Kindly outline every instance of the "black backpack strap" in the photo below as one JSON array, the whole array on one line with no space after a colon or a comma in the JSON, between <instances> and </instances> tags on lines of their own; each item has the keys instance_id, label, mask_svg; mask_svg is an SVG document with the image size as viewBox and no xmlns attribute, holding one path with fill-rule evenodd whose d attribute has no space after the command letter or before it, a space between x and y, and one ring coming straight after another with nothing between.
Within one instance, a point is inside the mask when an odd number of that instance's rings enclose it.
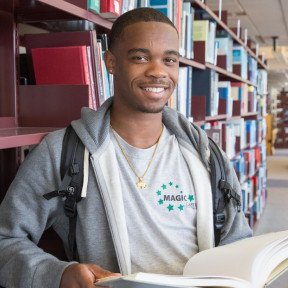
<instances>
[{"instance_id":1,"label":"black backpack strap","mask_svg":"<svg viewBox=\"0 0 288 288\"><path fill-rule=\"evenodd\" d=\"M69 246L70 254L73 260L78 260L76 238L77 207L77 202L81 201L81 194L83 183L84 152L85 148L82 142L79 138L74 130L71 125L66 128L66 131L63 140L61 157L61 161L60 172L62 181L58 190L47 193L42 196L48 200L54 197L58 196L66 198L64 202L64 210L65 214L69 219L69 227L68 242Z\"/></svg>"},{"instance_id":2,"label":"black backpack strap","mask_svg":"<svg viewBox=\"0 0 288 288\"><path fill-rule=\"evenodd\" d=\"M211 183L213 203L213 214L215 246L219 245L221 238L221 230L225 223L225 217L224 210L226 205L232 198L236 204L238 208L238 212L240 212L241 203L240 196L234 191L232 187L227 181L225 170L225 162L222 153L217 145L212 139L208 137L211 156L210 158L211 168Z\"/></svg>"}]
</instances>

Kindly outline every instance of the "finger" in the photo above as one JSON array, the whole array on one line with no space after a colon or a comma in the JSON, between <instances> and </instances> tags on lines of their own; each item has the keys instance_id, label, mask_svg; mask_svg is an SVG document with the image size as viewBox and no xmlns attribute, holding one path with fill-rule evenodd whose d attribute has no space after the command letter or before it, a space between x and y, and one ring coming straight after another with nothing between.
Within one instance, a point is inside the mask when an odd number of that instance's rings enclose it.
<instances>
[{"instance_id":1,"label":"finger","mask_svg":"<svg viewBox=\"0 0 288 288\"><path fill-rule=\"evenodd\" d=\"M93 264L88 264L88 266L89 270L93 273L96 278L95 280L106 277L111 276L121 276L121 274L119 273L115 273L104 269L97 265Z\"/></svg>"}]
</instances>

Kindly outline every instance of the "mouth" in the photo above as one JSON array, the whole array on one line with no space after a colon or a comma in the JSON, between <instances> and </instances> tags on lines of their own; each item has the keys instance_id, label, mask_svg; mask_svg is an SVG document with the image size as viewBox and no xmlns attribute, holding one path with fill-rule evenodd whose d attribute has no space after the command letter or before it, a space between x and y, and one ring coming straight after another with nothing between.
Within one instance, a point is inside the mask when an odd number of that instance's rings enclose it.
<instances>
[{"instance_id":1,"label":"mouth","mask_svg":"<svg viewBox=\"0 0 288 288\"><path fill-rule=\"evenodd\" d=\"M140 88L147 92L155 93L159 94L157 93L161 93L168 89L169 88L161 87L142 87L144 88Z\"/></svg>"}]
</instances>

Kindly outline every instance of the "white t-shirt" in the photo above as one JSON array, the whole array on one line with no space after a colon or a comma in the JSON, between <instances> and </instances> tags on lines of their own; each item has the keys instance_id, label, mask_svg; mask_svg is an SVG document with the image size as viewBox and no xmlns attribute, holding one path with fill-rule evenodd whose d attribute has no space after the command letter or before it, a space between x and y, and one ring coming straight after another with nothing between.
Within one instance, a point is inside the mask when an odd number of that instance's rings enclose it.
<instances>
[{"instance_id":1,"label":"white t-shirt","mask_svg":"<svg viewBox=\"0 0 288 288\"><path fill-rule=\"evenodd\" d=\"M198 252L196 224L196 200L193 182L185 160L182 155L175 135L172 135L164 126L164 130L150 167L144 178L147 187L143 189L138 188L136 184L138 180L121 151L111 130L111 138L115 147L120 173L120 177L123 194L124 206L130 245L132 273L140 272L148 272L170 274L182 274L184 266L190 257ZM115 132L121 145L124 149L139 176L142 176L154 152L155 146L145 149L136 148L130 145Z\"/></svg>"}]
</instances>

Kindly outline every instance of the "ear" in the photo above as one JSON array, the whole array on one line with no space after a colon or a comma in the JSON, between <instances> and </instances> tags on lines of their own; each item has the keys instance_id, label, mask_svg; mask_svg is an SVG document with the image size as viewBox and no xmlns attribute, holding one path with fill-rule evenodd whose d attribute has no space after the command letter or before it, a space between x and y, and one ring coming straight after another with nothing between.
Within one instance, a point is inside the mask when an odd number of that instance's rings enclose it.
<instances>
[{"instance_id":1,"label":"ear","mask_svg":"<svg viewBox=\"0 0 288 288\"><path fill-rule=\"evenodd\" d=\"M107 50L104 55L104 59L105 63L107 69L110 74L114 74L115 70L116 61L115 57L112 53L111 51Z\"/></svg>"}]
</instances>

